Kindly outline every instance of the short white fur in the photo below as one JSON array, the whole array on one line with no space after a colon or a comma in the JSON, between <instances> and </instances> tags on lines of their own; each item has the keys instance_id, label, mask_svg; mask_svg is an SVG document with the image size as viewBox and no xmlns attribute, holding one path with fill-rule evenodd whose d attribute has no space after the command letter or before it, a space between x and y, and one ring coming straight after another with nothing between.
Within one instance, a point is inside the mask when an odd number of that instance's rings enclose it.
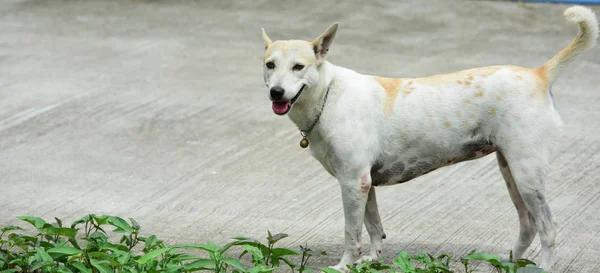
<instances>
[{"instance_id":1,"label":"short white fur","mask_svg":"<svg viewBox=\"0 0 600 273\"><path fill-rule=\"evenodd\" d=\"M273 42L263 29L265 44L265 64L272 62L273 68L264 67L264 80L269 89L278 86L285 90L284 101L296 97L302 85L307 85L289 111L289 118L301 129L306 129L314 120L324 99L325 88L331 84L330 92L320 120L309 136L311 153L340 184L345 218L345 251L335 269L345 271L347 264L380 257L384 233L377 206L375 187L400 183L442 167L496 153L501 172L518 213L520 224L519 237L513 249L514 258L520 258L529 246L536 234L540 234L541 248L540 266L549 271L553 265L556 230L556 225L549 208L544 188L550 164L556 152L557 142L561 135L562 122L550 90L560 71L582 51L594 46L598 37L598 25L596 17L590 9L575 5L564 12L565 18L579 25L579 33L568 46L542 66L534 69L507 65L477 68L432 77L392 79L366 75L332 64L325 59L337 31L337 23L333 25L312 42L293 40ZM361 235L363 222L371 239L370 252L357 261L361 246ZM303 70L291 69L297 64L303 64Z\"/></svg>"}]
</instances>

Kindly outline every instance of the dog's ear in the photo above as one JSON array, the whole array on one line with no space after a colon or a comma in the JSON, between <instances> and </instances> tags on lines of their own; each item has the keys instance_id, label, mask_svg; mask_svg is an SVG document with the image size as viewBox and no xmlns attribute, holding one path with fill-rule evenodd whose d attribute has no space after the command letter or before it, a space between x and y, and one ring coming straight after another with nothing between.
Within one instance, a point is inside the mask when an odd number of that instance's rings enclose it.
<instances>
[{"instance_id":1,"label":"dog's ear","mask_svg":"<svg viewBox=\"0 0 600 273\"><path fill-rule=\"evenodd\" d=\"M317 60L320 65L327 55L329 48L332 43L336 33L338 27L338 23L334 23L322 34L312 42L313 47Z\"/></svg>"},{"instance_id":2,"label":"dog's ear","mask_svg":"<svg viewBox=\"0 0 600 273\"><path fill-rule=\"evenodd\" d=\"M268 36L263 27L262 29L262 35L265 42L265 49L266 49L273 43L271 39Z\"/></svg>"}]
</instances>

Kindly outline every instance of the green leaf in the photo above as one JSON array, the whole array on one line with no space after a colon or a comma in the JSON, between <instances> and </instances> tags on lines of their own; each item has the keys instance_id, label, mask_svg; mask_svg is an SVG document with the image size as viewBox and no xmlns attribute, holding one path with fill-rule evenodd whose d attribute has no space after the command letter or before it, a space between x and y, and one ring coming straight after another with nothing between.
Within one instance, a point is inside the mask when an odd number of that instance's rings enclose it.
<instances>
[{"instance_id":1,"label":"green leaf","mask_svg":"<svg viewBox=\"0 0 600 273\"><path fill-rule=\"evenodd\" d=\"M296 265L292 263L292 262L285 258L281 257L279 259L281 260L289 266L292 271L293 273L294 271L294 267L295 269Z\"/></svg>"},{"instance_id":2,"label":"green leaf","mask_svg":"<svg viewBox=\"0 0 600 273\"><path fill-rule=\"evenodd\" d=\"M29 216L18 216L17 218L21 220L31 224L32 225L36 228L39 229L43 228L46 223L47 225L46 221L41 218L37 217Z\"/></svg>"},{"instance_id":3,"label":"green leaf","mask_svg":"<svg viewBox=\"0 0 600 273\"><path fill-rule=\"evenodd\" d=\"M278 257L284 256L295 255L301 255L301 253L297 251L289 249L283 248L273 248L271 251L272 254Z\"/></svg>"},{"instance_id":4,"label":"green leaf","mask_svg":"<svg viewBox=\"0 0 600 273\"><path fill-rule=\"evenodd\" d=\"M117 251L129 251L129 249L125 246L117 244L114 244L107 242L103 243L99 243L98 246L101 250L109 250L114 252Z\"/></svg>"},{"instance_id":5,"label":"green leaf","mask_svg":"<svg viewBox=\"0 0 600 273\"><path fill-rule=\"evenodd\" d=\"M73 238L77 235L78 229L67 228L63 227L47 227L49 228L44 228L40 230L42 234L46 235L55 236L53 235L65 236L69 238Z\"/></svg>"},{"instance_id":6,"label":"green leaf","mask_svg":"<svg viewBox=\"0 0 600 273\"><path fill-rule=\"evenodd\" d=\"M0 229L0 231L3 233L10 231L19 230L25 230L20 227L16 226L7 226Z\"/></svg>"},{"instance_id":7,"label":"green leaf","mask_svg":"<svg viewBox=\"0 0 600 273\"><path fill-rule=\"evenodd\" d=\"M75 228L77 225L91 221L91 219L92 215L90 214L88 215L87 215L76 221L71 225L71 228Z\"/></svg>"},{"instance_id":8,"label":"green leaf","mask_svg":"<svg viewBox=\"0 0 600 273\"><path fill-rule=\"evenodd\" d=\"M93 271L84 264L80 262L74 262L72 265L80 271L82 272L80 273L90 273Z\"/></svg>"},{"instance_id":9,"label":"green leaf","mask_svg":"<svg viewBox=\"0 0 600 273\"><path fill-rule=\"evenodd\" d=\"M264 260L264 256L262 252L259 248L249 245L243 245L242 247L248 251L253 257L254 260L257 261Z\"/></svg>"},{"instance_id":10,"label":"green leaf","mask_svg":"<svg viewBox=\"0 0 600 273\"><path fill-rule=\"evenodd\" d=\"M132 218L129 218L129 219L132 224L132 228L136 230L139 230L140 228L140 226L137 221Z\"/></svg>"},{"instance_id":11,"label":"green leaf","mask_svg":"<svg viewBox=\"0 0 600 273\"><path fill-rule=\"evenodd\" d=\"M130 259L131 259L132 255L132 253L130 252L125 252L121 253L119 252L120 255L118 259L117 257L117 262L122 265L123 265L127 264Z\"/></svg>"},{"instance_id":12,"label":"green leaf","mask_svg":"<svg viewBox=\"0 0 600 273\"><path fill-rule=\"evenodd\" d=\"M274 244L278 241L287 237L288 237L288 234L283 233L279 233L273 236L272 237L270 232L268 232L268 237L267 237L269 244Z\"/></svg>"},{"instance_id":13,"label":"green leaf","mask_svg":"<svg viewBox=\"0 0 600 273\"><path fill-rule=\"evenodd\" d=\"M38 269L43 268L41 267L51 266L55 265L55 263L51 261L42 261L35 263L28 269L33 272Z\"/></svg>"},{"instance_id":14,"label":"green leaf","mask_svg":"<svg viewBox=\"0 0 600 273\"><path fill-rule=\"evenodd\" d=\"M125 232L130 233L134 231L132 227L123 219L119 217L113 216L108 216L107 218L107 222L112 225L118 228L113 231L116 232L121 233Z\"/></svg>"},{"instance_id":15,"label":"green leaf","mask_svg":"<svg viewBox=\"0 0 600 273\"><path fill-rule=\"evenodd\" d=\"M223 257L222 260L225 263L233 267L242 271L242 272L246 270L242 264L237 260L229 257Z\"/></svg>"},{"instance_id":16,"label":"green leaf","mask_svg":"<svg viewBox=\"0 0 600 273\"><path fill-rule=\"evenodd\" d=\"M221 247L218 251L220 254L224 253L230 248L233 246L237 246L248 245L257 246L261 243L256 240L250 238L240 237L235 237L236 241L231 242Z\"/></svg>"},{"instance_id":17,"label":"green leaf","mask_svg":"<svg viewBox=\"0 0 600 273\"><path fill-rule=\"evenodd\" d=\"M56 253L68 255L70 256L73 255L81 254L82 252L81 250L74 248L66 246L62 246L64 247L57 247L51 248L46 251L49 253Z\"/></svg>"},{"instance_id":18,"label":"green leaf","mask_svg":"<svg viewBox=\"0 0 600 273\"><path fill-rule=\"evenodd\" d=\"M200 249L204 250L210 253L214 253L219 251L219 248L215 245L211 243L207 243L209 244L181 244L172 246L172 248L183 248Z\"/></svg>"},{"instance_id":19,"label":"green leaf","mask_svg":"<svg viewBox=\"0 0 600 273\"><path fill-rule=\"evenodd\" d=\"M397 266L405 273L415 273L415 269L414 266L410 260L407 252L403 250L393 262L396 266Z\"/></svg>"},{"instance_id":20,"label":"green leaf","mask_svg":"<svg viewBox=\"0 0 600 273\"><path fill-rule=\"evenodd\" d=\"M100 261L94 259L90 259L90 263L97 269L102 273L114 273L114 270L108 265Z\"/></svg>"},{"instance_id":21,"label":"green leaf","mask_svg":"<svg viewBox=\"0 0 600 273\"><path fill-rule=\"evenodd\" d=\"M39 255L42 261L48 262L52 262L53 260L51 256L44 250L42 248L36 247L35 249L37 254Z\"/></svg>"},{"instance_id":22,"label":"green leaf","mask_svg":"<svg viewBox=\"0 0 600 273\"><path fill-rule=\"evenodd\" d=\"M206 259L199 259L195 261L184 265L183 268L190 271L195 271L203 269L212 269L214 268L216 264L214 260Z\"/></svg>"},{"instance_id":23,"label":"green leaf","mask_svg":"<svg viewBox=\"0 0 600 273\"><path fill-rule=\"evenodd\" d=\"M6 269L8 270L4 270L0 271L0 273L13 273L17 272L17 269Z\"/></svg>"},{"instance_id":24,"label":"green leaf","mask_svg":"<svg viewBox=\"0 0 600 273\"><path fill-rule=\"evenodd\" d=\"M139 264L145 264L149 261L156 258L157 257L163 253L173 249L172 247L168 247L166 248L158 249L150 252L141 257L137 262Z\"/></svg>"},{"instance_id":25,"label":"green leaf","mask_svg":"<svg viewBox=\"0 0 600 273\"><path fill-rule=\"evenodd\" d=\"M472 253L462 259L469 260L474 260L487 261L491 264L497 267L501 267L502 265L502 261L500 257L496 255L492 254L482 253Z\"/></svg>"},{"instance_id":26,"label":"green leaf","mask_svg":"<svg viewBox=\"0 0 600 273\"><path fill-rule=\"evenodd\" d=\"M58 269L57 270L58 273L75 273L72 270L64 265L60 265Z\"/></svg>"},{"instance_id":27,"label":"green leaf","mask_svg":"<svg viewBox=\"0 0 600 273\"><path fill-rule=\"evenodd\" d=\"M54 218L56 221L58 225L58 227L62 227L62 222L59 218L55 217Z\"/></svg>"}]
</instances>

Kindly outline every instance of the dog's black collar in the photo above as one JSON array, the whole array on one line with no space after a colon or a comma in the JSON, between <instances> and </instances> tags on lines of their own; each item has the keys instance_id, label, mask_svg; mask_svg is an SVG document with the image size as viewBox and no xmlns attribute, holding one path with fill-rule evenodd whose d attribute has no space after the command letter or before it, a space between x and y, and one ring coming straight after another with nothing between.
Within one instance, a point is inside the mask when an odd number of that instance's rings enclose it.
<instances>
[{"instance_id":1,"label":"dog's black collar","mask_svg":"<svg viewBox=\"0 0 600 273\"><path fill-rule=\"evenodd\" d=\"M320 110L317 114L314 120L306 131L299 128L301 134L303 138L300 143L300 147L304 148L308 147L309 143L307 136L309 135L314 128L318 122L324 109L324 107L327 101L329 91L333 83L333 79L328 86L325 93L323 102L321 106Z\"/></svg>"}]
</instances>

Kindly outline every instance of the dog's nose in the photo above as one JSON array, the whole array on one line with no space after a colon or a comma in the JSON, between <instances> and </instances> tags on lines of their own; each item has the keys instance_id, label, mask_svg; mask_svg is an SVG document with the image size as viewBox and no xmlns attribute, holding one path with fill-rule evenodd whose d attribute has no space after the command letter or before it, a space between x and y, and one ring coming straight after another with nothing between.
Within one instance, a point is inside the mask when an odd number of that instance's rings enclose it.
<instances>
[{"instance_id":1,"label":"dog's nose","mask_svg":"<svg viewBox=\"0 0 600 273\"><path fill-rule=\"evenodd\" d=\"M270 89L270 95L272 99L278 100L282 98L283 98L284 93L284 89L280 87L276 86Z\"/></svg>"}]
</instances>

